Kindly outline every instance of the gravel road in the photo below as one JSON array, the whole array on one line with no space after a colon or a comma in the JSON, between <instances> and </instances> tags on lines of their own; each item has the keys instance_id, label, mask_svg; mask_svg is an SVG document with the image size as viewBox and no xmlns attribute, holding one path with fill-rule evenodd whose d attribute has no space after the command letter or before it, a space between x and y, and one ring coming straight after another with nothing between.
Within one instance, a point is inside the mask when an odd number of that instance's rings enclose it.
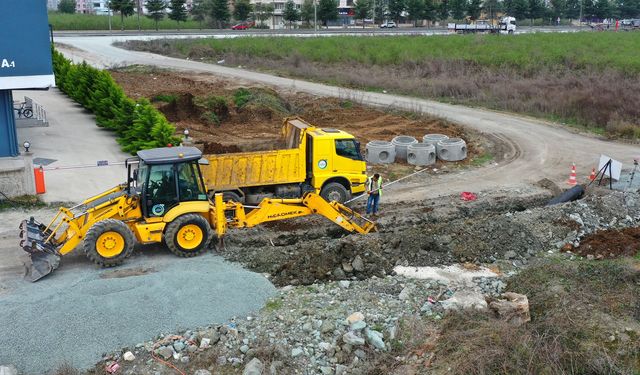
<instances>
[{"instance_id":1,"label":"gravel road","mask_svg":"<svg viewBox=\"0 0 640 375\"><path fill-rule=\"evenodd\" d=\"M156 246L149 246L139 249L123 266L111 269L99 269L91 265L80 251L64 258L60 269L37 283L31 283L18 278L19 266L0 270L0 364L14 364L22 373L41 374L65 362L79 368L90 368L102 358L102 354L120 347L133 346L157 335L227 321L234 316L244 316L261 308L267 298L276 293L273 285L261 275L245 270L241 266L224 261L222 257L209 253L199 257L187 259L177 258L164 249ZM17 255L17 240L7 226L0 224L0 264L13 263L24 256ZM10 211L1 213L6 223L30 213ZM38 210L43 215L48 210Z\"/></svg>"},{"instance_id":2,"label":"gravel road","mask_svg":"<svg viewBox=\"0 0 640 375\"><path fill-rule=\"evenodd\" d=\"M113 42L142 37L60 37L57 41L74 47L60 49L69 57L77 61L85 60L98 66L108 66L134 64L143 64L185 71L210 73L236 80L240 83L259 83L294 92L306 92L314 95L345 98L380 107L393 107L431 114L477 130L502 144L502 155L495 155L500 162L464 173L457 173L431 178L426 185L423 180L396 187L393 195L387 194L384 200L419 200L467 190L477 191L505 187L510 187L547 178L564 185L570 171L571 164L576 162L579 182L585 181L592 168L596 167L600 154L606 154L623 162L625 168L631 168L634 155L640 154L639 146L613 142L589 135L579 134L563 126L529 117L402 96L353 90L223 66L167 57L149 53L130 51L112 46Z\"/></svg>"}]
</instances>

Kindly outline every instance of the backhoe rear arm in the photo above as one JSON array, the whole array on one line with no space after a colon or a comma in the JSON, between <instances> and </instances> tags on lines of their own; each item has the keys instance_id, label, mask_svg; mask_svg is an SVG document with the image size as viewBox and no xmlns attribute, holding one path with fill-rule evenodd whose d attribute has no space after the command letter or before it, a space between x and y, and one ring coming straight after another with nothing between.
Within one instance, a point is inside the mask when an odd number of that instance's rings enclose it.
<instances>
[{"instance_id":1,"label":"backhoe rear arm","mask_svg":"<svg viewBox=\"0 0 640 375\"><path fill-rule=\"evenodd\" d=\"M220 239L225 233L227 227L237 228L252 227L266 222L282 220L315 214L323 216L350 232L365 234L375 230L375 223L347 207L337 202L327 202L320 196L314 193L308 193L301 199L282 199L266 198L254 209L247 213L242 203L232 202L223 203L222 194L215 194L213 218L215 220L216 234ZM224 212L233 212L232 218L228 221Z\"/></svg>"}]
</instances>

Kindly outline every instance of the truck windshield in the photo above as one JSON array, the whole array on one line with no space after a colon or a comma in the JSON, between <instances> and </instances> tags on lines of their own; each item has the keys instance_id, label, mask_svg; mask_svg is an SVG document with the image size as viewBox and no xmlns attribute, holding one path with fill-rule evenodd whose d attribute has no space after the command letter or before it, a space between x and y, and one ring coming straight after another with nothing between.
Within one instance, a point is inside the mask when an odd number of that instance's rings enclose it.
<instances>
[{"instance_id":1,"label":"truck windshield","mask_svg":"<svg viewBox=\"0 0 640 375\"><path fill-rule=\"evenodd\" d=\"M337 155L356 160L362 160L359 149L355 140L353 139L335 139L336 153Z\"/></svg>"}]
</instances>

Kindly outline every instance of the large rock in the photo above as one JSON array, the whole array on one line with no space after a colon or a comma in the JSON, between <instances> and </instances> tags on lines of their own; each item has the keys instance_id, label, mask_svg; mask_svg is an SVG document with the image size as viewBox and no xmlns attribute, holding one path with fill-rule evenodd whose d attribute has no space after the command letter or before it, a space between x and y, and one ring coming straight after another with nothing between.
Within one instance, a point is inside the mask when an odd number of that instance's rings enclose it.
<instances>
[{"instance_id":1,"label":"large rock","mask_svg":"<svg viewBox=\"0 0 640 375\"><path fill-rule=\"evenodd\" d=\"M0 366L0 375L18 375L18 371L17 370L13 365L8 365L10 366Z\"/></svg>"},{"instance_id":2,"label":"large rock","mask_svg":"<svg viewBox=\"0 0 640 375\"><path fill-rule=\"evenodd\" d=\"M486 301L484 297L481 293L473 291L466 291L458 291L450 298L441 302L442 307L446 310L464 310L468 309L483 310L488 310L488 306Z\"/></svg>"},{"instance_id":3,"label":"large rock","mask_svg":"<svg viewBox=\"0 0 640 375\"><path fill-rule=\"evenodd\" d=\"M161 347L156 350L156 354L161 356L162 358L167 359L173 357L174 352L173 347L169 346L164 346L162 347Z\"/></svg>"},{"instance_id":4,"label":"large rock","mask_svg":"<svg viewBox=\"0 0 640 375\"><path fill-rule=\"evenodd\" d=\"M264 370L264 366L262 362L258 359L257 358L253 358L245 367L242 374L245 375L260 375L262 374Z\"/></svg>"},{"instance_id":5,"label":"large rock","mask_svg":"<svg viewBox=\"0 0 640 375\"><path fill-rule=\"evenodd\" d=\"M365 319L364 315L360 312L355 312L353 313L347 317L347 320L348 324L352 324L355 322L360 321L364 321Z\"/></svg>"},{"instance_id":6,"label":"large rock","mask_svg":"<svg viewBox=\"0 0 640 375\"><path fill-rule=\"evenodd\" d=\"M490 309L494 311L500 318L516 326L519 326L531 320L529 310L529 305L527 296L525 295L509 292L502 294L503 299L492 301L489 305Z\"/></svg>"},{"instance_id":7,"label":"large rock","mask_svg":"<svg viewBox=\"0 0 640 375\"><path fill-rule=\"evenodd\" d=\"M123 358L126 361L131 361L135 360L135 355L130 351L128 351L124 353Z\"/></svg>"},{"instance_id":8,"label":"large rock","mask_svg":"<svg viewBox=\"0 0 640 375\"><path fill-rule=\"evenodd\" d=\"M365 335L368 343L376 348L376 349L383 350L385 349L385 345L383 339L383 334L377 331L369 329L368 329L366 330L365 331Z\"/></svg>"},{"instance_id":9,"label":"large rock","mask_svg":"<svg viewBox=\"0 0 640 375\"><path fill-rule=\"evenodd\" d=\"M293 348L291 351L291 355L294 359L295 358L303 354L304 352L302 348L298 347L299 348Z\"/></svg>"},{"instance_id":10,"label":"large rock","mask_svg":"<svg viewBox=\"0 0 640 375\"><path fill-rule=\"evenodd\" d=\"M358 272L363 272L365 269L364 263L360 255L357 255L353 261L352 264L353 269Z\"/></svg>"},{"instance_id":11,"label":"large rock","mask_svg":"<svg viewBox=\"0 0 640 375\"><path fill-rule=\"evenodd\" d=\"M360 337L355 334L355 332L349 331L342 336L343 342L349 345L355 346L364 345L365 341L365 339Z\"/></svg>"}]
</instances>

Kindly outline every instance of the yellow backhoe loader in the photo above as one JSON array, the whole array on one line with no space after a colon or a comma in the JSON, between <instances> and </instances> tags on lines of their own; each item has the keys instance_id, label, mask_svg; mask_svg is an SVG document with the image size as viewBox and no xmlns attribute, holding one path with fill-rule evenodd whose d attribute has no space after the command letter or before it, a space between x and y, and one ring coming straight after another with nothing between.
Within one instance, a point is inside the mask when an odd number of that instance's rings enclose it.
<instances>
[{"instance_id":1,"label":"yellow backhoe loader","mask_svg":"<svg viewBox=\"0 0 640 375\"><path fill-rule=\"evenodd\" d=\"M59 267L60 257L71 252L81 244L87 257L100 266L109 267L121 264L132 252L135 242L144 244L164 242L172 253L182 257L196 256L207 249L215 233L221 245L226 229L252 227L262 223L314 214L324 216L348 231L364 234L374 230L376 224L336 201L328 202L314 192L308 192L298 199L265 198L256 206L248 207L233 201L224 202L221 192L208 198L199 163L207 163L199 149L192 147L169 147L139 151L136 157L127 159L128 183L119 185L76 206L69 208L62 207L47 226L31 217L20 224L20 246L31 255L32 264L27 271L27 278L34 282Z\"/></svg>"}]
</instances>

